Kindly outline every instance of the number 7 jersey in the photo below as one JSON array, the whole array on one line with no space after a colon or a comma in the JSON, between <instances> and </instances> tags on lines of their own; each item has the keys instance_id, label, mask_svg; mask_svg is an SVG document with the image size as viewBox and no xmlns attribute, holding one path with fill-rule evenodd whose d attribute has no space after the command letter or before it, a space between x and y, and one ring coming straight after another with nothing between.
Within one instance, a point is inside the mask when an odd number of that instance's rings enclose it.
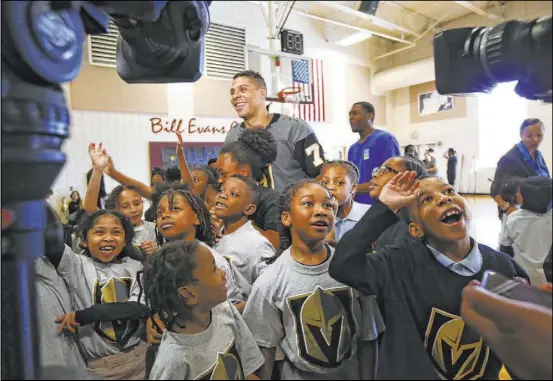
<instances>
[{"instance_id":1,"label":"number 7 jersey","mask_svg":"<svg viewBox=\"0 0 553 381\"><path fill-rule=\"evenodd\" d=\"M267 128L274 136L277 143L277 155L276 159L265 173L270 177L266 179L267 187L272 188L280 192L287 184L307 178L314 178L318 176L325 161L324 152L311 126L301 119L294 118L284 115L274 113L271 121ZM243 123L232 128L226 138L225 145L226 145L239 139L241 133L247 128Z\"/></svg>"}]
</instances>

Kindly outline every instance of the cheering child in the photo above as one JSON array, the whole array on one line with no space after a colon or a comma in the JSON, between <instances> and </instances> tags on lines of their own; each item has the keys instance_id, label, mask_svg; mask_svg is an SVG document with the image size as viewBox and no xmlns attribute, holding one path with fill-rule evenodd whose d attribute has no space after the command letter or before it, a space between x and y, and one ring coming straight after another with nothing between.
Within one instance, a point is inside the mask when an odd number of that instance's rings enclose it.
<instances>
[{"instance_id":1,"label":"cheering child","mask_svg":"<svg viewBox=\"0 0 553 381\"><path fill-rule=\"evenodd\" d=\"M252 285L266 266L266 262L263 258L274 256L274 249L271 244L252 224L248 217L255 213L256 208L255 203L257 195L257 185L252 179L238 175L234 175L226 180L222 185L216 199L215 208L215 213L223 222L223 235L216 247L217 251L230 258L231 262L236 270L238 283L246 300L250 293Z\"/></svg>"},{"instance_id":2,"label":"cheering child","mask_svg":"<svg viewBox=\"0 0 553 381\"><path fill-rule=\"evenodd\" d=\"M363 379L371 376L374 365L372 355L363 356L363 373L359 360L358 345L366 346L359 340L374 340L378 334L360 338L363 324L372 325L362 319L361 308L353 290L329 277L328 267L335 250L323 243L333 225L334 217L331 196L323 186L314 180L302 180L285 187L279 201L279 208L281 212L280 248L275 256L267 259L270 264L255 282L243 316L265 357L265 363L258 373L261 379L270 379L273 370L276 347L280 346L286 358L280 370L282 379Z\"/></svg>"},{"instance_id":3,"label":"cheering child","mask_svg":"<svg viewBox=\"0 0 553 381\"><path fill-rule=\"evenodd\" d=\"M339 207L338 208L334 230L335 241L339 241L341 237L357 223L370 207L370 205L357 203L354 200L359 180L359 170L352 162L340 160L324 162L319 179L331 195L335 197Z\"/></svg>"},{"instance_id":4,"label":"cheering child","mask_svg":"<svg viewBox=\"0 0 553 381\"><path fill-rule=\"evenodd\" d=\"M131 185L119 185L113 189L106 201L106 208L117 210L127 217L132 224L134 229L134 237L133 244L139 248L144 254L149 255L153 254L157 248L156 242L155 223L142 220L143 214L143 200L139 189ZM85 198L85 209L88 213L92 213L98 210L96 197L102 175L109 163L109 157L106 151L102 146L101 142L97 149L95 143L89 144L89 154L91 158L93 166L92 175L87 190ZM139 257L132 256L136 259L144 259Z\"/></svg>"},{"instance_id":5,"label":"cheering child","mask_svg":"<svg viewBox=\"0 0 553 381\"><path fill-rule=\"evenodd\" d=\"M128 257L129 250L133 250L133 229L131 223L119 212L104 209L84 216L81 228L85 250L85 255L75 254L69 247L65 246L65 250L47 251L46 256L67 284L75 311L57 318L60 334L65 329L78 334L81 349L91 371L106 379L145 379L145 356L147 344L140 340L144 333L144 319L150 315L147 307L139 303L139 286L135 280L138 272L142 270L142 263Z\"/></svg>"},{"instance_id":6,"label":"cheering child","mask_svg":"<svg viewBox=\"0 0 553 381\"><path fill-rule=\"evenodd\" d=\"M194 240L186 242L179 240L164 245L160 251L155 254L145 268L143 280L146 300L152 311L162 318L166 327L150 377L151 380L186 379L258 379L251 376L263 365L264 359L249 330L235 307L227 301L226 277L225 272L218 267L211 251L205 246Z\"/></svg>"},{"instance_id":7,"label":"cheering child","mask_svg":"<svg viewBox=\"0 0 553 381\"><path fill-rule=\"evenodd\" d=\"M380 192L379 201L373 205L361 220L338 244L329 269L332 277L367 294L383 299L385 306L386 331L379 356L378 379L497 379L502 364L479 336L466 325L460 316L461 296L463 289L474 280L480 280L487 269L511 277L527 277L523 269L508 256L476 242L469 234L470 215L465 200L455 192L453 187L440 178L430 177L415 180L416 172L404 172L396 175ZM368 256L365 248L373 243L383 231L397 221L397 211L406 207L410 220L408 227L413 239L396 239L393 245L385 247Z\"/></svg>"}]
</instances>

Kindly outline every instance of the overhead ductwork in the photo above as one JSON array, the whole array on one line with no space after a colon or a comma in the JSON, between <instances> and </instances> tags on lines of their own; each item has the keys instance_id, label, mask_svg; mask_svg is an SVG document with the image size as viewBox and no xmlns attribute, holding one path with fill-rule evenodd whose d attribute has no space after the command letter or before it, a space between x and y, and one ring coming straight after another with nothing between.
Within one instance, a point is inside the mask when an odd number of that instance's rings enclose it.
<instances>
[{"instance_id":1,"label":"overhead ductwork","mask_svg":"<svg viewBox=\"0 0 553 381\"><path fill-rule=\"evenodd\" d=\"M435 80L434 63L433 57L423 60L399 66L374 74L371 81L372 94L377 95L385 95L386 92L419 84L429 82Z\"/></svg>"}]
</instances>

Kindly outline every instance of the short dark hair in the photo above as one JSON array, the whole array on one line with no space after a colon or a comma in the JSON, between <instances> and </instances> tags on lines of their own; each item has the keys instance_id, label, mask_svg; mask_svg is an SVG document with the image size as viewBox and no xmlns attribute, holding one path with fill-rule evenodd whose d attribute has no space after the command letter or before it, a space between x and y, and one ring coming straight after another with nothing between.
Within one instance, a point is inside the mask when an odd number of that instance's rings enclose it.
<instances>
[{"instance_id":1,"label":"short dark hair","mask_svg":"<svg viewBox=\"0 0 553 381\"><path fill-rule=\"evenodd\" d=\"M546 213L548 211L548 207L552 199L552 179L538 176L531 176L520 181L519 189L523 199L521 208L535 213L542 214Z\"/></svg>"},{"instance_id":2,"label":"short dark hair","mask_svg":"<svg viewBox=\"0 0 553 381\"><path fill-rule=\"evenodd\" d=\"M433 148L429 148L427 151L427 152L432 153L434 153L434 149Z\"/></svg>"},{"instance_id":3,"label":"short dark hair","mask_svg":"<svg viewBox=\"0 0 553 381\"><path fill-rule=\"evenodd\" d=\"M209 159L207 164L208 166L217 162L217 158L211 158L213 159Z\"/></svg>"},{"instance_id":4,"label":"short dark hair","mask_svg":"<svg viewBox=\"0 0 553 381\"><path fill-rule=\"evenodd\" d=\"M528 127L535 124L540 124L542 128L544 128L544 124L543 123L540 119L536 118L528 118L523 121L520 128L520 133L521 133Z\"/></svg>"},{"instance_id":5,"label":"short dark hair","mask_svg":"<svg viewBox=\"0 0 553 381\"><path fill-rule=\"evenodd\" d=\"M323 171L325 167L332 167L339 166L345 168L348 173L348 175L351 181L354 185L358 185L360 176L360 172L359 170L355 164L349 161L341 160L332 160L334 161L329 161L324 163L323 166Z\"/></svg>"},{"instance_id":6,"label":"short dark hair","mask_svg":"<svg viewBox=\"0 0 553 381\"><path fill-rule=\"evenodd\" d=\"M374 121L376 115L374 106L371 103L363 101L361 102L356 102L354 105L354 106L359 105L368 113L372 113L373 115L372 121Z\"/></svg>"},{"instance_id":7,"label":"short dark hair","mask_svg":"<svg viewBox=\"0 0 553 381\"><path fill-rule=\"evenodd\" d=\"M181 173L179 168L176 166L171 166L173 167L169 167L166 171L166 177L168 182L171 182L180 181L182 177L181 178Z\"/></svg>"},{"instance_id":8,"label":"short dark hair","mask_svg":"<svg viewBox=\"0 0 553 381\"><path fill-rule=\"evenodd\" d=\"M236 174L229 177L232 178L236 178L242 181L242 182L246 184L252 194L252 202L256 204L257 206L258 201L257 196L258 198L258 184L253 180L252 179L242 175Z\"/></svg>"},{"instance_id":9,"label":"short dark hair","mask_svg":"<svg viewBox=\"0 0 553 381\"><path fill-rule=\"evenodd\" d=\"M240 77L246 77L255 80L259 86L266 89L267 87L266 83L264 79L261 75L261 74L255 71L251 70L247 70L238 73L234 75L233 80L234 80Z\"/></svg>"},{"instance_id":10,"label":"short dark hair","mask_svg":"<svg viewBox=\"0 0 553 381\"><path fill-rule=\"evenodd\" d=\"M510 177L504 181L500 186L498 195L504 200L512 205L516 205L517 203L516 195L519 188L520 184L523 179L519 177Z\"/></svg>"}]
</instances>

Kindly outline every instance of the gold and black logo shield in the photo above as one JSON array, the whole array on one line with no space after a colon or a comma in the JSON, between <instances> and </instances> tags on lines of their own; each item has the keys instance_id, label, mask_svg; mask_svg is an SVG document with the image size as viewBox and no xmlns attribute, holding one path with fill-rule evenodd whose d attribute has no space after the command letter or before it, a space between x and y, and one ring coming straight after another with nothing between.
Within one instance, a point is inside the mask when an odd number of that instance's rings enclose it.
<instances>
[{"instance_id":1,"label":"gold and black logo shield","mask_svg":"<svg viewBox=\"0 0 553 381\"><path fill-rule=\"evenodd\" d=\"M344 361L352 357L352 342L358 331L357 323L353 313L353 294L351 288L347 287L324 289L317 287L313 292L289 298L288 303L295 321L299 354L299 357L309 364L319 367L334 369L340 367Z\"/></svg>"},{"instance_id":2,"label":"gold and black logo shield","mask_svg":"<svg viewBox=\"0 0 553 381\"><path fill-rule=\"evenodd\" d=\"M474 380L479 379L484 375L490 354L490 350L483 342L482 338L466 325L463 319L460 317L433 307L425 335L425 348L440 378L444 380L454 380L467 379Z\"/></svg>"},{"instance_id":3,"label":"gold and black logo shield","mask_svg":"<svg viewBox=\"0 0 553 381\"><path fill-rule=\"evenodd\" d=\"M212 367L196 379L200 380L245 380L244 372L238 352L234 340L233 340L224 353L218 353L216 361Z\"/></svg>"},{"instance_id":4,"label":"gold and black logo shield","mask_svg":"<svg viewBox=\"0 0 553 381\"><path fill-rule=\"evenodd\" d=\"M125 302L129 300L134 278L126 277L117 278L112 277L105 282L100 282L96 279L94 283L94 292L93 299L95 304L101 304L121 302ZM131 321L126 320L124 321L117 320L115 321L101 321L93 323L96 331L101 337L110 342L119 344L124 347L133 336L139 328L139 322L135 320Z\"/></svg>"}]
</instances>

